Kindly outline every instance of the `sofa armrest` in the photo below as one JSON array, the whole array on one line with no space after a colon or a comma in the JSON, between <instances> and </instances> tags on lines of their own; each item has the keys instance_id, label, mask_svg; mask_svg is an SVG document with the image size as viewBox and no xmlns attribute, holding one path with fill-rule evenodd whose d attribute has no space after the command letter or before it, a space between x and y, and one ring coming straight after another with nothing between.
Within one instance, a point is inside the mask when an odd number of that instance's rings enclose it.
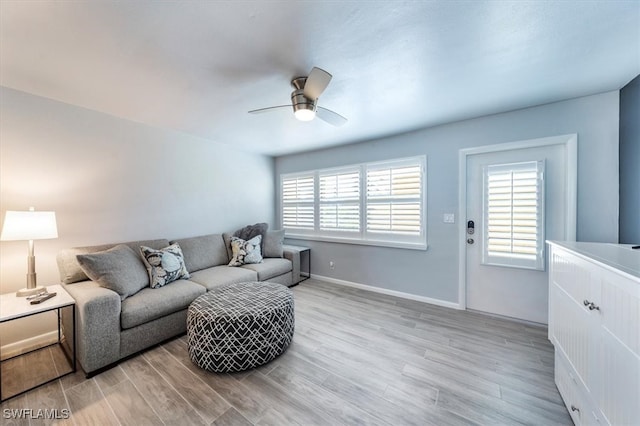
<instances>
[{"instance_id":1,"label":"sofa armrest","mask_svg":"<svg viewBox=\"0 0 640 426\"><path fill-rule=\"evenodd\" d=\"M295 284L299 283L302 279L300 273L300 251L290 248L285 245L283 248L283 256L292 262L292 283Z\"/></svg>"},{"instance_id":2,"label":"sofa armrest","mask_svg":"<svg viewBox=\"0 0 640 426\"><path fill-rule=\"evenodd\" d=\"M79 283L69 284L63 284L64 288L76 300L76 331L75 335L78 360L86 373L90 373L100 368L117 361L120 357L120 323L121 303L120 296L114 291L101 287L93 281L84 281Z\"/></svg>"}]
</instances>

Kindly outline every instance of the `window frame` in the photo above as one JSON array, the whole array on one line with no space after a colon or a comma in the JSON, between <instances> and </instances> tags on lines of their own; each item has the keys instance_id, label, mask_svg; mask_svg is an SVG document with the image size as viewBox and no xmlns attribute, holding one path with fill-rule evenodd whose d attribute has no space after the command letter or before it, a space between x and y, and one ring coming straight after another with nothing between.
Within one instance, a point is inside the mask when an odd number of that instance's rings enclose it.
<instances>
[{"instance_id":1,"label":"window frame","mask_svg":"<svg viewBox=\"0 0 640 426\"><path fill-rule=\"evenodd\" d=\"M279 196L280 212L279 218L280 226L285 229L287 238L306 240L387 247L421 250L427 250L428 246L427 237L427 155L420 155L389 160L361 163L337 167L311 170L302 172L280 174ZM397 168L408 166L420 166L420 196L412 198L420 203L420 230L418 235L404 235L392 232L384 234L372 231L367 231L367 171L373 169L382 169L386 167ZM359 170L359 219L360 225L358 231L331 230L320 230L320 176L335 173L354 171ZM314 230L284 228L284 215L283 184L286 179L314 175Z\"/></svg>"}]
</instances>

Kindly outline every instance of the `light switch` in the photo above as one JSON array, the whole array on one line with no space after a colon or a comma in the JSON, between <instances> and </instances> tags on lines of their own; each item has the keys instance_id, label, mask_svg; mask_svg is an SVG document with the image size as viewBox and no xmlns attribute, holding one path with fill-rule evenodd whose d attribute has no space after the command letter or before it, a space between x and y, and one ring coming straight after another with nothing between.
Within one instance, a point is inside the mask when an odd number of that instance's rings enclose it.
<instances>
[{"instance_id":1,"label":"light switch","mask_svg":"<svg viewBox=\"0 0 640 426\"><path fill-rule=\"evenodd\" d=\"M444 213L443 216L443 222L446 223L455 223L455 214L453 213Z\"/></svg>"}]
</instances>

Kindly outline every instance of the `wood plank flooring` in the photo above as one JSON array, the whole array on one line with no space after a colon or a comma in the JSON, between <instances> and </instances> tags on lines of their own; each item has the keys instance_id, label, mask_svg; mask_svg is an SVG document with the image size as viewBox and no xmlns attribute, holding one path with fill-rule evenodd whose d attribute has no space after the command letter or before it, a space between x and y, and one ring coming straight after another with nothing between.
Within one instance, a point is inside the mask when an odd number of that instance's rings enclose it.
<instances>
[{"instance_id":1,"label":"wood plank flooring","mask_svg":"<svg viewBox=\"0 0 640 426\"><path fill-rule=\"evenodd\" d=\"M184 336L150 349L91 379L85 379L81 371L0 404L0 425L66 424L71 425L388 425L568 425L572 424L553 381L553 349L547 339L547 329L465 311L459 311L327 283L312 279L294 287L296 318L295 336L289 349L277 359L252 371L232 374L214 374L199 369L188 358ZM54 421L45 419L7 419L6 409L69 410L71 418ZM15 386L16 381L33 380L33 373L20 378L25 365L14 365L9 372L3 364L3 386ZM55 354L38 355L50 360L55 367Z\"/></svg>"}]
</instances>

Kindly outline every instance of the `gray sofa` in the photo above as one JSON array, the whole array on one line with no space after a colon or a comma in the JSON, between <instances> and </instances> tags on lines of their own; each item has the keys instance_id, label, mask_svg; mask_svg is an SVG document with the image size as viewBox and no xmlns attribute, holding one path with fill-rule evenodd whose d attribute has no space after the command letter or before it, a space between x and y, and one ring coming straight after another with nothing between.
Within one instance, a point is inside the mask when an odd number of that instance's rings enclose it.
<instances>
[{"instance_id":1,"label":"gray sofa","mask_svg":"<svg viewBox=\"0 0 640 426\"><path fill-rule=\"evenodd\" d=\"M58 253L57 260L62 284L65 289L76 301L76 337L77 358L85 373L90 376L116 363L120 360L158 343L186 332L186 318L188 305L196 298L207 291L223 284L250 281L270 281L289 286L300 282L300 260L298 254L281 246L282 257L265 257L261 263L233 267L227 266L231 256L228 234L213 234L170 241L163 239L122 243L138 253L141 245L159 250L175 242L180 245L190 278L177 280L159 288L146 287L132 295L126 297L89 279L80 265L76 255L103 252L118 245L113 244L66 249ZM70 330L71 315L63 315L64 330Z\"/></svg>"}]
</instances>

